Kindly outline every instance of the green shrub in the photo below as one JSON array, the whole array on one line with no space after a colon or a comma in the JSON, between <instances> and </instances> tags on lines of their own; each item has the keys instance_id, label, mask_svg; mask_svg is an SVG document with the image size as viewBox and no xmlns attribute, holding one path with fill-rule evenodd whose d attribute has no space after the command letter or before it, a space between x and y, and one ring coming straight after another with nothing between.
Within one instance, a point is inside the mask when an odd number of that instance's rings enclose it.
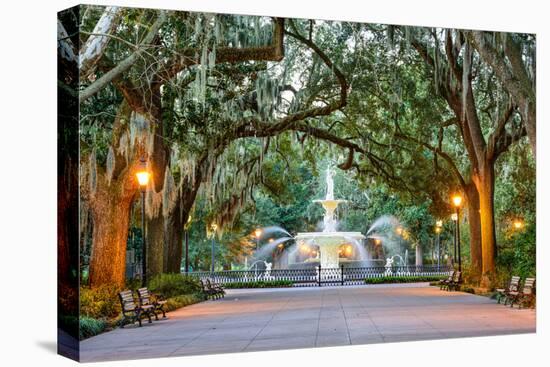
<instances>
[{"instance_id":1,"label":"green shrub","mask_svg":"<svg viewBox=\"0 0 550 367\"><path fill-rule=\"evenodd\" d=\"M188 294L186 295L181 295L177 296L167 299L167 303L166 303L164 308L166 312L170 311L199 302L203 300L199 295L195 294Z\"/></svg>"},{"instance_id":2,"label":"green shrub","mask_svg":"<svg viewBox=\"0 0 550 367\"><path fill-rule=\"evenodd\" d=\"M374 284L395 283L399 283L422 282L435 282L448 277L446 276L438 275L436 276L385 276L373 278L366 278L364 282L367 284Z\"/></svg>"},{"instance_id":3,"label":"green shrub","mask_svg":"<svg viewBox=\"0 0 550 367\"><path fill-rule=\"evenodd\" d=\"M148 284L149 290L155 293L163 295L165 298L169 298L181 295L196 294L201 293L202 290L199 281L196 277L189 276L182 274L177 274L172 273L168 274L160 274L153 277Z\"/></svg>"},{"instance_id":4,"label":"green shrub","mask_svg":"<svg viewBox=\"0 0 550 367\"><path fill-rule=\"evenodd\" d=\"M104 331L107 325L104 321L88 317L81 317L79 320L79 336L81 340L88 338L92 336L97 335Z\"/></svg>"},{"instance_id":5,"label":"green shrub","mask_svg":"<svg viewBox=\"0 0 550 367\"><path fill-rule=\"evenodd\" d=\"M224 284L224 288L229 288L227 289L236 288L262 288L285 287L293 287L293 281L287 280L271 280L267 281L263 280L262 281L246 282L233 282Z\"/></svg>"},{"instance_id":6,"label":"green shrub","mask_svg":"<svg viewBox=\"0 0 550 367\"><path fill-rule=\"evenodd\" d=\"M99 319L116 317L121 313L120 302L118 296L120 290L117 286L107 285L92 289L87 287L81 287L80 292L80 307L81 315L90 318Z\"/></svg>"},{"instance_id":7,"label":"green shrub","mask_svg":"<svg viewBox=\"0 0 550 367\"><path fill-rule=\"evenodd\" d=\"M536 225L529 225L522 231L513 233L499 244L497 259L497 265L499 273L495 284L502 285L509 281L512 275L516 275L523 278L536 276ZM532 222L536 220L533 217Z\"/></svg>"}]
</instances>

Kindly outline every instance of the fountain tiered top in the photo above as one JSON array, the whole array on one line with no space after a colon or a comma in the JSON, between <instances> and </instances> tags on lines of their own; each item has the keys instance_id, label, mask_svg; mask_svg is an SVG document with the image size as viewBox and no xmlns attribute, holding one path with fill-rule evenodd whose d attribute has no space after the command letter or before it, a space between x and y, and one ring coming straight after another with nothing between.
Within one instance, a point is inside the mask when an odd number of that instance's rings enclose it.
<instances>
[{"instance_id":1,"label":"fountain tiered top","mask_svg":"<svg viewBox=\"0 0 550 367\"><path fill-rule=\"evenodd\" d=\"M305 243L319 246L320 254L320 262L321 266L331 268L338 267L339 263L339 255L338 251L340 246L349 243L355 244L366 237L361 232L340 232L336 231L336 227L337 223L335 217L335 211L340 203L347 202L344 200L334 199L334 186L333 179L334 173L329 166L326 172L326 181L327 187L326 198L323 200L313 200L317 203L321 203L325 211L323 222L323 232L312 232L298 233L295 240L299 243Z\"/></svg>"}]
</instances>

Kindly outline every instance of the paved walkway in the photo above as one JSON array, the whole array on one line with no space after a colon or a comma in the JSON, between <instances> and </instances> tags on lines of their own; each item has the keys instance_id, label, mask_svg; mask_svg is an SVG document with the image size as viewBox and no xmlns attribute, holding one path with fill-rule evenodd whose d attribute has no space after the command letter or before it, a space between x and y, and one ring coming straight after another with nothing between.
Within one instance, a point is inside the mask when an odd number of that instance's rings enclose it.
<instances>
[{"instance_id":1,"label":"paved walkway","mask_svg":"<svg viewBox=\"0 0 550 367\"><path fill-rule=\"evenodd\" d=\"M475 336L484 336L535 332L535 311L511 309L487 298L459 292L447 292L422 284L411 285L304 288L261 290L230 290L224 299L204 302L171 312L168 319L149 324L145 323L142 328L128 326L83 341L81 345L81 361L97 361L236 352L406 341Z\"/></svg>"}]
</instances>

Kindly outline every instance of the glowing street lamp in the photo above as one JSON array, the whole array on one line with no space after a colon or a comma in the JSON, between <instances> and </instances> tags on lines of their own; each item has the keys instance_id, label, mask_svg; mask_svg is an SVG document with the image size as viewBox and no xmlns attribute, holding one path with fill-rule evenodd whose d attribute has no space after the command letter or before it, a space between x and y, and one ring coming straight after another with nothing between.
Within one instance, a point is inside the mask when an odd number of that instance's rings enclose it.
<instances>
[{"instance_id":1,"label":"glowing street lamp","mask_svg":"<svg viewBox=\"0 0 550 367\"><path fill-rule=\"evenodd\" d=\"M524 226L525 225L523 221L520 219L516 219L513 223L514 228L517 230L521 230Z\"/></svg>"},{"instance_id":2,"label":"glowing street lamp","mask_svg":"<svg viewBox=\"0 0 550 367\"><path fill-rule=\"evenodd\" d=\"M452 198L452 202L456 210L456 221L455 248L456 253L457 251L458 259L458 270L461 271L461 265L460 232L460 208L462 204L463 200L462 196L455 194Z\"/></svg>"},{"instance_id":3,"label":"glowing street lamp","mask_svg":"<svg viewBox=\"0 0 550 367\"><path fill-rule=\"evenodd\" d=\"M137 179L139 184L143 191L147 186L149 181L150 174L148 173L150 172L145 171L138 171L136 174Z\"/></svg>"},{"instance_id":4,"label":"glowing street lamp","mask_svg":"<svg viewBox=\"0 0 550 367\"><path fill-rule=\"evenodd\" d=\"M461 206L463 198L459 195L455 195L452 197L453 205L458 208Z\"/></svg>"},{"instance_id":5,"label":"glowing street lamp","mask_svg":"<svg viewBox=\"0 0 550 367\"><path fill-rule=\"evenodd\" d=\"M254 235L256 239L256 250L258 250L259 246L259 241L262 234L262 230L259 228L258 228L254 231Z\"/></svg>"},{"instance_id":6,"label":"glowing street lamp","mask_svg":"<svg viewBox=\"0 0 550 367\"><path fill-rule=\"evenodd\" d=\"M141 215L142 223L142 286L146 287L147 277L147 255L146 246L145 223L145 197L146 189L148 185L150 174L147 170L146 160L143 157L140 161L140 165L139 169L136 173L136 177L141 190L141 207L142 211Z\"/></svg>"}]
</instances>

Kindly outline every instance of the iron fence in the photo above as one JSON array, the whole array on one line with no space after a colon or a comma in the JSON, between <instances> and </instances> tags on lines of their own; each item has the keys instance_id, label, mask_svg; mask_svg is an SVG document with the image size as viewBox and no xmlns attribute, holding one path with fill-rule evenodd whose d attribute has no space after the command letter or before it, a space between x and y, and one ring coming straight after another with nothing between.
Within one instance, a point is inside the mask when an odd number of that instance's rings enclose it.
<instances>
[{"instance_id":1,"label":"iron fence","mask_svg":"<svg viewBox=\"0 0 550 367\"><path fill-rule=\"evenodd\" d=\"M355 267L323 268L319 266L313 268L297 269L276 269L238 270L217 271L213 272L205 271L195 271L188 274L203 279L209 279L221 285L261 282L273 282L273 286L277 286L277 282L285 282L295 287L319 286L328 285L353 285L364 284L366 279L376 278L391 277L407 278L441 276L448 276L453 270L452 266L448 265L430 265L416 266L396 266L388 267L382 266L360 267Z\"/></svg>"}]
</instances>

